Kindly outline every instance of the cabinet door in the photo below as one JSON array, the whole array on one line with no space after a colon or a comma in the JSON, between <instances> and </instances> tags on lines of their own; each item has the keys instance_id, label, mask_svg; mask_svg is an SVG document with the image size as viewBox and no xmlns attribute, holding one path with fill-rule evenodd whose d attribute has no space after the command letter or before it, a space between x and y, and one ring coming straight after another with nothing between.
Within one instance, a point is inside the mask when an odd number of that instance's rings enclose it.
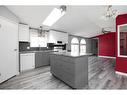
<instances>
[{"instance_id":1,"label":"cabinet door","mask_svg":"<svg viewBox=\"0 0 127 95\"><path fill-rule=\"evenodd\" d=\"M42 60L42 62L43 66L48 65L49 65L50 60L49 55L49 53L42 53L43 62Z\"/></svg>"},{"instance_id":2,"label":"cabinet door","mask_svg":"<svg viewBox=\"0 0 127 95\"><path fill-rule=\"evenodd\" d=\"M35 67L37 68L43 66L42 63L43 59L42 54L41 52L37 52L35 55Z\"/></svg>"},{"instance_id":3,"label":"cabinet door","mask_svg":"<svg viewBox=\"0 0 127 95\"><path fill-rule=\"evenodd\" d=\"M26 53L24 54L20 54L20 71L23 71L35 68L35 54L33 53Z\"/></svg>"},{"instance_id":4,"label":"cabinet door","mask_svg":"<svg viewBox=\"0 0 127 95\"><path fill-rule=\"evenodd\" d=\"M17 74L18 74L18 24L7 19L0 17L0 45L1 43L0 50L0 83L12 77Z\"/></svg>"},{"instance_id":5,"label":"cabinet door","mask_svg":"<svg viewBox=\"0 0 127 95\"><path fill-rule=\"evenodd\" d=\"M27 25L19 24L19 41L23 41L28 42L30 41L30 39L29 26Z\"/></svg>"},{"instance_id":6,"label":"cabinet door","mask_svg":"<svg viewBox=\"0 0 127 95\"><path fill-rule=\"evenodd\" d=\"M35 64L36 68L43 66L49 65L50 61L49 63L50 60L49 55L51 54L43 52L38 52L37 54L36 52L35 59Z\"/></svg>"}]
</instances>

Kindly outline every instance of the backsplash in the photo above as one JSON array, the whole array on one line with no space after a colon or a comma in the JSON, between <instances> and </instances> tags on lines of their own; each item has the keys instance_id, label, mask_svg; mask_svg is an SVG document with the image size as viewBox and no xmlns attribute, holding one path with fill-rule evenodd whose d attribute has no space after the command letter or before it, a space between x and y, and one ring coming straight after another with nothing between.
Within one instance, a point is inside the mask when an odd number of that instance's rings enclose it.
<instances>
[{"instance_id":1,"label":"backsplash","mask_svg":"<svg viewBox=\"0 0 127 95\"><path fill-rule=\"evenodd\" d=\"M30 46L30 42L19 42L19 49L20 53L22 51L33 51L46 50L52 50L52 48L43 47L30 47ZM28 49L29 46L30 48Z\"/></svg>"},{"instance_id":2,"label":"backsplash","mask_svg":"<svg viewBox=\"0 0 127 95\"><path fill-rule=\"evenodd\" d=\"M30 50L26 48L29 47L30 47L30 42L19 42L19 51L25 51Z\"/></svg>"}]
</instances>

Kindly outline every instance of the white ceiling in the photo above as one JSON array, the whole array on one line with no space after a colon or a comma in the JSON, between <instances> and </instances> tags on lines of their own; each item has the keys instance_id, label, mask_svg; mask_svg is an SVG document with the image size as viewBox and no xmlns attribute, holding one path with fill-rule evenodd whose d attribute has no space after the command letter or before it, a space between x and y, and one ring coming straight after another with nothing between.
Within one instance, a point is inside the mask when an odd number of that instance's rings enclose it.
<instances>
[{"instance_id":1,"label":"white ceiling","mask_svg":"<svg viewBox=\"0 0 127 95\"><path fill-rule=\"evenodd\" d=\"M54 29L64 31L69 33L72 34L80 36L88 37L92 37L102 33L101 30L102 28L109 27L112 32L115 32L115 19L113 20L106 21L102 19L102 15L105 13L107 6L67 6L67 10L66 14L55 23L50 29ZM54 8L60 6L46 6L42 5L44 6L5 6L20 18L20 22L29 24L32 27L38 28L49 14L52 10ZM117 9L119 14L127 13L127 6L113 6L113 9Z\"/></svg>"}]
</instances>

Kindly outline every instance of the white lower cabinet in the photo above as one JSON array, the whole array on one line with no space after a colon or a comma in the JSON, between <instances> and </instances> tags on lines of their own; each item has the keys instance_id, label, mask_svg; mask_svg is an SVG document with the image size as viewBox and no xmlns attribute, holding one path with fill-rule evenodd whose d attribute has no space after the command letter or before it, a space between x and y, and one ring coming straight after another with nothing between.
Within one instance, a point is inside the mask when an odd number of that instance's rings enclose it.
<instances>
[{"instance_id":1,"label":"white lower cabinet","mask_svg":"<svg viewBox=\"0 0 127 95\"><path fill-rule=\"evenodd\" d=\"M22 53L24 54L20 54L20 72L21 72L28 70L36 68L35 67L35 53Z\"/></svg>"}]
</instances>

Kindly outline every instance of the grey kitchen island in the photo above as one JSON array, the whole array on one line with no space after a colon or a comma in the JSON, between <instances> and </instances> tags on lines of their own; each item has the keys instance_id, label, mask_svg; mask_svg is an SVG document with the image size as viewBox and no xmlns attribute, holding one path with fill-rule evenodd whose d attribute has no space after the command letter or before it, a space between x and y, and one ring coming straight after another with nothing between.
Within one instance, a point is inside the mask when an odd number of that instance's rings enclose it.
<instances>
[{"instance_id":1,"label":"grey kitchen island","mask_svg":"<svg viewBox=\"0 0 127 95\"><path fill-rule=\"evenodd\" d=\"M81 53L65 52L55 52L51 54L50 57L51 73L56 77L63 81L67 84L73 88L79 88L77 89L83 88L88 85L88 56L92 54L88 53Z\"/></svg>"}]
</instances>

